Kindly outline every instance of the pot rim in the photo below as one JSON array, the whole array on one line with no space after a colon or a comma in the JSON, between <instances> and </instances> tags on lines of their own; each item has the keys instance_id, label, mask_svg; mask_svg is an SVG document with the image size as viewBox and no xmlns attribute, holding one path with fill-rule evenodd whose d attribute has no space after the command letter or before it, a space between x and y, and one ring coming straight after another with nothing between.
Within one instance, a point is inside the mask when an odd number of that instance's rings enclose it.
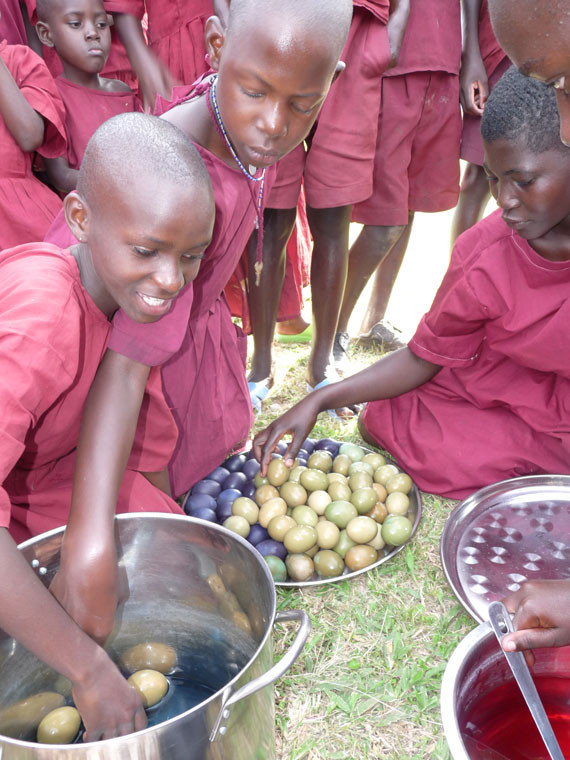
<instances>
[{"instance_id":1,"label":"pot rim","mask_svg":"<svg viewBox=\"0 0 570 760\"><path fill-rule=\"evenodd\" d=\"M186 515L157 512L146 512L142 513L124 513L115 515L115 520L121 522L144 519L154 519L169 520L175 522L189 522L222 533L248 549L262 567L269 584L271 599L271 613L265 633L255 652L244 667L228 682L209 697L188 710L158 724L132 733L127 736L141 736L172 725L194 712L223 697L247 671L257 659L272 633L276 614L276 593L274 581L267 564L257 550L247 541L237 534L218 524ZM46 744L15 739L0 734L0 759L2 755L2 743L27 749L38 748L72 752L77 749L77 744ZM19 550L27 549L42 540L65 532L65 525L33 537L17 545ZM111 748L125 740L125 735L93 742L80 743L82 748L99 747Z\"/></svg>"}]
</instances>

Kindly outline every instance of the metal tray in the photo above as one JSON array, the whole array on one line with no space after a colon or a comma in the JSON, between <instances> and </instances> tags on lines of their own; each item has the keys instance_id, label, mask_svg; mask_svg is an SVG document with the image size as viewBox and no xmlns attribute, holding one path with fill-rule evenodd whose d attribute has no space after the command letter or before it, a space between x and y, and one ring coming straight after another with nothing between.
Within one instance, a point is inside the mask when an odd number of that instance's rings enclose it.
<instances>
[{"instance_id":1,"label":"metal tray","mask_svg":"<svg viewBox=\"0 0 570 760\"><path fill-rule=\"evenodd\" d=\"M480 490L462 502L451 514L442 533L440 549L444 572L453 591L468 613L481 623L486 618L486 611L489 603L519 589L524 582L535 579L557 579L570 578L570 475L536 475L502 481Z\"/></svg>"},{"instance_id":2,"label":"metal tray","mask_svg":"<svg viewBox=\"0 0 570 760\"><path fill-rule=\"evenodd\" d=\"M364 568L352 572L345 568L345 572L341 575L330 578L324 578L320 577L315 573L313 579L305 581L291 581L275 582L276 587L295 587L316 586L338 582L351 579L380 566L392 558L397 554L404 549L414 536L420 523L422 511L422 504L420 492L414 482L412 489L408 495L410 499L410 508L408 513L408 517L413 518L413 523L412 534L406 543L400 546L382 550L382 556L374 563ZM404 471L395 460L382 452L386 459L386 463L395 465L399 471ZM362 449L368 453L378 453L378 452L365 446L358 444Z\"/></svg>"}]
</instances>

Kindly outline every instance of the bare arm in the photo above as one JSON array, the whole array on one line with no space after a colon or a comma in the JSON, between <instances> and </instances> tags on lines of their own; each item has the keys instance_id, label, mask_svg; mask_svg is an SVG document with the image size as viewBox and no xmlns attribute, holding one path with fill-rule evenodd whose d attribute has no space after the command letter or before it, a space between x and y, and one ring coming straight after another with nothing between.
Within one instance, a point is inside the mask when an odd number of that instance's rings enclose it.
<instances>
[{"instance_id":1,"label":"bare arm","mask_svg":"<svg viewBox=\"0 0 570 760\"><path fill-rule=\"evenodd\" d=\"M51 184L58 190L64 193L67 193L76 188L78 179L79 171L71 168L66 158L62 156L54 159L44 158L45 170Z\"/></svg>"},{"instance_id":2,"label":"bare arm","mask_svg":"<svg viewBox=\"0 0 570 760\"><path fill-rule=\"evenodd\" d=\"M38 657L70 680L74 701L82 716L86 728L85 741L92 741L125 734L145 727L146 719L141 700L103 650L78 627L49 593L19 551L5 528L0 528L0 627Z\"/></svg>"},{"instance_id":3,"label":"bare arm","mask_svg":"<svg viewBox=\"0 0 570 760\"><path fill-rule=\"evenodd\" d=\"M340 382L331 384L311 393L255 437L254 442L255 457L263 464L261 470L264 475L271 456L280 438L289 433L292 437L292 441L284 456L285 460L293 460L306 437L314 425L318 414L327 409L334 409L369 401L388 399L412 390L433 378L442 367L417 357L407 346L384 357L368 368Z\"/></svg>"},{"instance_id":4,"label":"bare arm","mask_svg":"<svg viewBox=\"0 0 570 760\"><path fill-rule=\"evenodd\" d=\"M3 60L0 57L0 115L10 133L24 152L31 152L40 147L43 142L45 130L43 119L30 105L20 90Z\"/></svg>"},{"instance_id":5,"label":"bare arm","mask_svg":"<svg viewBox=\"0 0 570 760\"><path fill-rule=\"evenodd\" d=\"M84 409L76 460L71 509L62 552L60 569L50 589L73 618L84 630L100 642L104 642L112 630L116 608L121 595L114 535L114 518L119 490L133 443L146 383L150 369L111 350L107 350L91 387Z\"/></svg>"},{"instance_id":6,"label":"bare arm","mask_svg":"<svg viewBox=\"0 0 570 760\"><path fill-rule=\"evenodd\" d=\"M482 59L479 44L479 17L481 6L481 0L461 0L462 22L462 58L460 76L460 100L464 112L476 116L481 116L489 93L487 75Z\"/></svg>"},{"instance_id":7,"label":"bare arm","mask_svg":"<svg viewBox=\"0 0 570 760\"><path fill-rule=\"evenodd\" d=\"M170 71L148 47L144 38L142 27L140 20L131 14L115 13L113 16L119 36L125 48L132 67L138 79L140 88L143 98L145 110L153 110L157 93L169 100L174 82Z\"/></svg>"},{"instance_id":8,"label":"bare arm","mask_svg":"<svg viewBox=\"0 0 570 760\"><path fill-rule=\"evenodd\" d=\"M390 0L390 12L387 29L390 45L391 54L390 69L397 65L400 52L404 37L409 16L410 6L410 0Z\"/></svg>"}]
</instances>

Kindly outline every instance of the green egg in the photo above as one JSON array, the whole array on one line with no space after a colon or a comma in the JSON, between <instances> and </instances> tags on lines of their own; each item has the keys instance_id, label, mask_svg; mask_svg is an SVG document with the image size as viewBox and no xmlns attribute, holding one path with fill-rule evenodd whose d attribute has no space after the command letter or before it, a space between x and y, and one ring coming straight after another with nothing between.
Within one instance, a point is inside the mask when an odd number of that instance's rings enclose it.
<instances>
[{"instance_id":1,"label":"green egg","mask_svg":"<svg viewBox=\"0 0 570 760\"><path fill-rule=\"evenodd\" d=\"M305 465L295 465L291 470L289 476L289 482L299 482L302 472L308 469Z\"/></svg>"},{"instance_id":2,"label":"green egg","mask_svg":"<svg viewBox=\"0 0 570 760\"><path fill-rule=\"evenodd\" d=\"M398 470L396 466L391 464L385 464L376 469L374 473L374 481L383 485L385 485L392 476L398 473Z\"/></svg>"},{"instance_id":3,"label":"green egg","mask_svg":"<svg viewBox=\"0 0 570 760\"><path fill-rule=\"evenodd\" d=\"M346 455L350 458L352 462L359 461L363 459L365 455L365 451L359 446L355 444L351 443L343 443L339 449L339 454Z\"/></svg>"},{"instance_id":4,"label":"green egg","mask_svg":"<svg viewBox=\"0 0 570 760\"><path fill-rule=\"evenodd\" d=\"M307 463L309 468L317 469L327 473L331 471L333 466L333 459L331 454L324 450L317 450L312 453L309 458Z\"/></svg>"},{"instance_id":5,"label":"green egg","mask_svg":"<svg viewBox=\"0 0 570 760\"><path fill-rule=\"evenodd\" d=\"M284 582L287 578L287 569L285 564L279 557L272 555L266 555L264 558L269 568L274 581L279 582Z\"/></svg>"},{"instance_id":6,"label":"green egg","mask_svg":"<svg viewBox=\"0 0 570 760\"><path fill-rule=\"evenodd\" d=\"M270 484L277 487L280 486L288 480L290 471L281 458L273 458L268 465L267 478Z\"/></svg>"},{"instance_id":7,"label":"green egg","mask_svg":"<svg viewBox=\"0 0 570 760\"><path fill-rule=\"evenodd\" d=\"M373 480L372 476L365 472L354 472L349 478L349 486L353 492L359 489L372 486Z\"/></svg>"},{"instance_id":8,"label":"green egg","mask_svg":"<svg viewBox=\"0 0 570 760\"><path fill-rule=\"evenodd\" d=\"M337 553L331 550L321 550L314 556L314 564L316 572L319 576L328 578L340 576L344 570L344 561Z\"/></svg>"},{"instance_id":9,"label":"green egg","mask_svg":"<svg viewBox=\"0 0 570 760\"><path fill-rule=\"evenodd\" d=\"M338 473L343 475L347 475L349 468L353 461L346 454L341 454L337 455L333 461L333 472Z\"/></svg>"},{"instance_id":10,"label":"green egg","mask_svg":"<svg viewBox=\"0 0 570 760\"><path fill-rule=\"evenodd\" d=\"M342 530L344 529L350 520L357 516L358 513L354 505L347 501L333 501L325 508L325 515L326 519L333 523Z\"/></svg>"},{"instance_id":11,"label":"green egg","mask_svg":"<svg viewBox=\"0 0 570 760\"><path fill-rule=\"evenodd\" d=\"M318 519L318 514L310 507L305 505L301 505L294 508L292 514L293 520L299 525L308 525L313 528L317 525Z\"/></svg>"},{"instance_id":12,"label":"green egg","mask_svg":"<svg viewBox=\"0 0 570 760\"><path fill-rule=\"evenodd\" d=\"M224 520L223 526L246 539L249 534L250 530L250 524L244 516L233 515Z\"/></svg>"},{"instance_id":13,"label":"green egg","mask_svg":"<svg viewBox=\"0 0 570 760\"><path fill-rule=\"evenodd\" d=\"M257 488L255 492L255 501L260 507L268 500L279 496L279 491L273 486L268 483Z\"/></svg>"},{"instance_id":14,"label":"green egg","mask_svg":"<svg viewBox=\"0 0 570 760\"><path fill-rule=\"evenodd\" d=\"M283 542L286 548L289 553L303 553L314 547L317 542L317 533L315 529L307 525L297 525L285 534Z\"/></svg>"},{"instance_id":15,"label":"green egg","mask_svg":"<svg viewBox=\"0 0 570 760\"><path fill-rule=\"evenodd\" d=\"M394 546L399 546L405 543L410 538L413 528L412 524L409 519L402 515L389 515L382 524L381 535L386 544Z\"/></svg>"},{"instance_id":16,"label":"green egg","mask_svg":"<svg viewBox=\"0 0 570 760\"><path fill-rule=\"evenodd\" d=\"M352 494L350 500L352 504L356 507L357 512L361 515L366 515L374 506L377 502L377 495L375 490L371 487L365 487L355 490Z\"/></svg>"},{"instance_id":17,"label":"green egg","mask_svg":"<svg viewBox=\"0 0 570 760\"><path fill-rule=\"evenodd\" d=\"M365 455L362 461L366 462L371 464L374 470L386 463L386 458L381 454L376 452L372 452Z\"/></svg>"},{"instance_id":18,"label":"green egg","mask_svg":"<svg viewBox=\"0 0 570 760\"><path fill-rule=\"evenodd\" d=\"M345 562L350 571L355 571L360 570L376 562L378 555L377 551L372 546L366 545L357 545L348 550L345 556Z\"/></svg>"},{"instance_id":19,"label":"green egg","mask_svg":"<svg viewBox=\"0 0 570 760\"><path fill-rule=\"evenodd\" d=\"M318 538L317 539L318 546L322 549L333 549L336 545L340 537L340 529L333 523L327 520L317 522L316 529Z\"/></svg>"},{"instance_id":20,"label":"green egg","mask_svg":"<svg viewBox=\"0 0 570 760\"><path fill-rule=\"evenodd\" d=\"M257 522L259 514L259 508L255 502L251 499L246 497L239 497L232 503L232 514L244 517L251 525L255 524Z\"/></svg>"},{"instance_id":21,"label":"green egg","mask_svg":"<svg viewBox=\"0 0 570 760\"><path fill-rule=\"evenodd\" d=\"M410 500L407 494L400 491L392 491L387 497L385 503L386 508L389 514L397 514L404 515L408 513L410 505Z\"/></svg>"},{"instance_id":22,"label":"green egg","mask_svg":"<svg viewBox=\"0 0 570 760\"><path fill-rule=\"evenodd\" d=\"M301 474L300 481L301 485L308 491L322 490L326 490L328 486L328 479L326 473L318 469L308 469Z\"/></svg>"},{"instance_id":23,"label":"green egg","mask_svg":"<svg viewBox=\"0 0 570 760\"><path fill-rule=\"evenodd\" d=\"M269 481L267 477L265 477L261 476L260 471L258 471L255 476L253 481L257 489L261 486L269 484Z\"/></svg>"},{"instance_id":24,"label":"green egg","mask_svg":"<svg viewBox=\"0 0 570 760\"><path fill-rule=\"evenodd\" d=\"M349 475L351 475L356 472L365 472L372 477L374 473L374 469L372 464L362 461L353 462L350 466L348 471Z\"/></svg>"},{"instance_id":25,"label":"green egg","mask_svg":"<svg viewBox=\"0 0 570 760\"><path fill-rule=\"evenodd\" d=\"M349 549L355 546L355 542L350 539L347 534L345 530L341 530L340 534L339 539L335 547L333 547L334 551L340 556L344 558Z\"/></svg>"},{"instance_id":26,"label":"green egg","mask_svg":"<svg viewBox=\"0 0 570 760\"><path fill-rule=\"evenodd\" d=\"M308 498L307 503L318 515L324 515L326 507L332 500L332 498L330 494L323 490L318 490L312 492Z\"/></svg>"},{"instance_id":27,"label":"green egg","mask_svg":"<svg viewBox=\"0 0 570 760\"><path fill-rule=\"evenodd\" d=\"M307 492L301 484L293 481L288 481L281 486L280 491L280 495L285 501L289 507L295 507L307 503Z\"/></svg>"},{"instance_id":28,"label":"green egg","mask_svg":"<svg viewBox=\"0 0 570 760\"><path fill-rule=\"evenodd\" d=\"M349 538L357 544L367 544L376 537L378 530L378 525L372 518L362 515L354 518L346 525L346 531Z\"/></svg>"},{"instance_id":29,"label":"green egg","mask_svg":"<svg viewBox=\"0 0 570 760\"><path fill-rule=\"evenodd\" d=\"M388 494L395 492L400 492L407 494L411 491L413 484L412 480L408 474L400 471L399 473L395 474L386 482L385 486Z\"/></svg>"},{"instance_id":30,"label":"green egg","mask_svg":"<svg viewBox=\"0 0 570 760\"><path fill-rule=\"evenodd\" d=\"M352 492L348 484L333 482L328 489L328 493L333 501L343 500L347 501L351 499Z\"/></svg>"},{"instance_id":31,"label":"green egg","mask_svg":"<svg viewBox=\"0 0 570 760\"><path fill-rule=\"evenodd\" d=\"M268 524L267 530L271 538L277 541L282 542L285 535L289 530L297 525L296 521L291 517L285 514L281 514L273 517Z\"/></svg>"}]
</instances>

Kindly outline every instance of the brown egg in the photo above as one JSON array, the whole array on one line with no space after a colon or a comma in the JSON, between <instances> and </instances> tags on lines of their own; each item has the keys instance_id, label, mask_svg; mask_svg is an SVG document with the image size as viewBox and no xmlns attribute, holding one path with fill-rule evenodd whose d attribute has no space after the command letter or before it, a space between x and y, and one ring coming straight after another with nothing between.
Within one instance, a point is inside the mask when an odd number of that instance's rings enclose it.
<instances>
[{"instance_id":1,"label":"brown egg","mask_svg":"<svg viewBox=\"0 0 570 760\"><path fill-rule=\"evenodd\" d=\"M367 516L371 517L378 523L383 523L388 513L386 506L382 502L377 502L367 514Z\"/></svg>"},{"instance_id":2,"label":"brown egg","mask_svg":"<svg viewBox=\"0 0 570 760\"><path fill-rule=\"evenodd\" d=\"M41 692L0 709L0 734L16 739L29 740L34 739L39 725L43 718L52 711L64 705L65 701L63 696L58 692Z\"/></svg>"},{"instance_id":3,"label":"brown egg","mask_svg":"<svg viewBox=\"0 0 570 760\"><path fill-rule=\"evenodd\" d=\"M126 650L119 659L119 663L123 670L129 673L146 669L152 669L164 674L169 673L176 666L177 660L177 654L173 647L160 642L145 642L134 646Z\"/></svg>"},{"instance_id":4,"label":"brown egg","mask_svg":"<svg viewBox=\"0 0 570 760\"><path fill-rule=\"evenodd\" d=\"M372 546L366 545L356 545L348 550L345 556L345 565L352 571L360 570L376 562L378 555L377 551Z\"/></svg>"},{"instance_id":5,"label":"brown egg","mask_svg":"<svg viewBox=\"0 0 570 760\"><path fill-rule=\"evenodd\" d=\"M145 708L151 707L160 701L165 695L168 690L168 682L163 674L154 670L146 669L135 672L128 678L128 682L134 687L141 697Z\"/></svg>"}]
</instances>

